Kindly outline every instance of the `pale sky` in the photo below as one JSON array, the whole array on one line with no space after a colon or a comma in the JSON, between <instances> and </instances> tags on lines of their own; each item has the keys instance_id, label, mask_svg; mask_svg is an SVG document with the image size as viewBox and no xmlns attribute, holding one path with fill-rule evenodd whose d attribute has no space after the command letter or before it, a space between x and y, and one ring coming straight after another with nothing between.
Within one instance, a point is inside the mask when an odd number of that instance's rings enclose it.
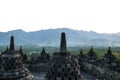
<instances>
[{"instance_id":1,"label":"pale sky","mask_svg":"<svg viewBox=\"0 0 120 80\"><path fill-rule=\"evenodd\" d=\"M62 28L64 27L79 30L94 31L100 33L115 33L120 32L120 0L0 0L0 31L5 32L11 30L18 29L22 29L25 31L34 31L43 29L56 28Z\"/></svg>"}]
</instances>

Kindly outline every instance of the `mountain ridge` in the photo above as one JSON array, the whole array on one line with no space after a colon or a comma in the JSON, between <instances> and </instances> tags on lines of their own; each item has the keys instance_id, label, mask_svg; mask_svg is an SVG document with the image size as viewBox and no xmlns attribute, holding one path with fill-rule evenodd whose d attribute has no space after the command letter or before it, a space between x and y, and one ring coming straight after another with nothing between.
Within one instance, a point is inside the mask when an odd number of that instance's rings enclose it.
<instances>
[{"instance_id":1,"label":"mountain ridge","mask_svg":"<svg viewBox=\"0 0 120 80\"><path fill-rule=\"evenodd\" d=\"M44 46L58 46L60 41L60 36L61 32L65 32L67 37L67 42L68 46L120 46L120 33L113 33L109 34L105 33L99 33L92 31L75 30L67 28L59 28L57 29L53 29L41 30L29 32L24 31L21 29L14 30L6 32L0 32L0 45L9 45L10 36L13 35L15 38L15 44L18 45L29 45L27 44L31 45Z\"/></svg>"}]
</instances>

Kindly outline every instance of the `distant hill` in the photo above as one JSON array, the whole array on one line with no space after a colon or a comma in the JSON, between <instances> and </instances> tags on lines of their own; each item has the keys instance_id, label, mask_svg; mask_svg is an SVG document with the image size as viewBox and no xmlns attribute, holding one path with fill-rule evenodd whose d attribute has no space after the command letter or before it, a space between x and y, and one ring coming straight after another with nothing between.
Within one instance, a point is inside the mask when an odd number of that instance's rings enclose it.
<instances>
[{"instance_id":1,"label":"distant hill","mask_svg":"<svg viewBox=\"0 0 120 80\"><path fill-rule=\"evenodd\" d=\"M0 45L9 45L10 36L13 35L15 38L15 44L18 45L29 45L46 46L59 46L60 42L60 36L61 32L66 32L67 42L68 46L92 46L90 45L95 46L120 46L120 33L106 34L101 34L91 31L87 32L89 31L81 31L65 28L60 28L58 29L54 29L42 30L31 32L26 32L22 30L14 30L6 32L0 32Z\"/></svg>"}]
</instances>

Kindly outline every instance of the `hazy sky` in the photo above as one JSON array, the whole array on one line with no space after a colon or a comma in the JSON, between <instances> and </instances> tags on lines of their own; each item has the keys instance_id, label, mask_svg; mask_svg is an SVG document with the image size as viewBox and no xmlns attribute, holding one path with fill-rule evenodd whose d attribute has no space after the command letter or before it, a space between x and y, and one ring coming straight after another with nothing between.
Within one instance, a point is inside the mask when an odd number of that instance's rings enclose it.
<instances>
[{"instance_id":1,"label":"hazy sky","mask_svg":"<svg viewBox=\"0 0 120 80\"><path fill-rule=\"evenodd\" d=\"M34 31L43 29L56 28L60 28L65 27L80 30L84 30L91 31L89 30L95 31L101 33L113 33L120 32L120 0L0 0L0 31L4 32L15 29L22 29L26 31Z\"/></svg>"}]
</instances>

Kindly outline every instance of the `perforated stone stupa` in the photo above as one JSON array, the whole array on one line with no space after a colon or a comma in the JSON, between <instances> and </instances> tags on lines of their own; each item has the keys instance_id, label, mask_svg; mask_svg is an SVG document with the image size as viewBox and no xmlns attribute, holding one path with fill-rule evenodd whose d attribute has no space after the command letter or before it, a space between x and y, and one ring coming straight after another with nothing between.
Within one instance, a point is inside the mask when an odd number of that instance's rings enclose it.
<instances>
[{"instance_id":1,"label":"perforated stone stupa","mask_svg":"<svg viewBox=\"0 0 120 80\"><path fill-rule=\"evenodd\" d=\"M0 80L33 80L33 77L29 71L29 70L24 67L22 62L22 58L21 54L19 50L15 50L14 43L14 38L15 37L11 36L10 47L5 50L1 55L0 58L1 59L0 62L1 60L0 65Z\"/></svg>"},{"instance_id":2,"label":"perforated stone stupa","mask_svg":"<svg viewBox=\"0 0 120 80\"><path fill-rule=\"evenodd\" d=\"M48 71L46 75L47 80L83 80L81 79L80 70L80 65L78 64L78 60L75 59L71 57L71 56L70 52L67 51L66 38L64 31L61 35L60 51L60 52L53 53L55 54L55 55L51 61L50 62L50 66Z\"/></svg>"}]
</instances>

